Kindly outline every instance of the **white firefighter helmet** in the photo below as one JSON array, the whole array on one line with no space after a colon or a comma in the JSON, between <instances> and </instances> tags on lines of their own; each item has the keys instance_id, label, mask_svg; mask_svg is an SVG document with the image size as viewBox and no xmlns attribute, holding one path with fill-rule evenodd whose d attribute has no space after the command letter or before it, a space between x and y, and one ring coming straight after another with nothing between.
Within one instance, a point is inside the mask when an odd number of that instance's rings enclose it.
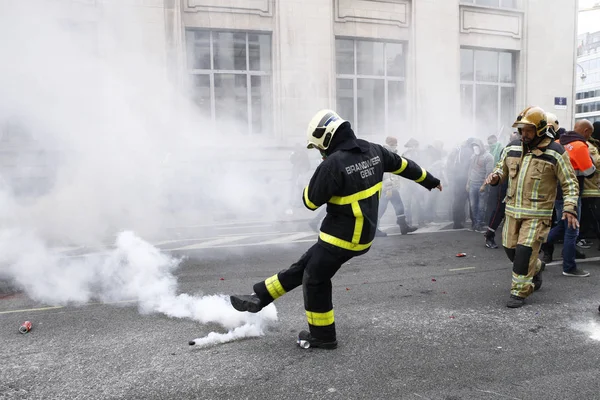
<instances>
[{"instance_id":1,"label":"white firefighter helmet","mask_svg":"<svg viewBox=\"0 0 600 400\"><path fill-rule=\"evenodd\" d=\"M548 128L553 137L556 133L560 128L560 125L556 115L552 113L546 111L546 115L548 123Z\"/></svg>"},{"instance_id":2,"label":"white firefighter helmet","mask_svg":"<svg viewBox=\"0 0 600 400\"><path fill-rule=\"evenodd\" d=\"M334 135L337 129L346 121L340 117L337 113L331 110L325 109L316 113L309 123L307 131L307 148L316 148L320 150L326 150L329 146Z\"/></svg>"}]
</instances>

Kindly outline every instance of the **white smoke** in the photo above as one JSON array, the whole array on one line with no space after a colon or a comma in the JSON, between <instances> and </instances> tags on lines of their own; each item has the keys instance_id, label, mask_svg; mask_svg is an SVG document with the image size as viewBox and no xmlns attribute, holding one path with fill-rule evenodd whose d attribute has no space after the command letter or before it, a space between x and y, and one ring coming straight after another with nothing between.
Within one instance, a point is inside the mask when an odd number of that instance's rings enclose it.
<instances>
[{"instance_id":1,"label":"white smoke","mask_svg":"<svg viewBox=\"0 0 600 400\"><path fill-rule=\"evenodd\" d=\"M256 315L236 312L225 296L193 296L177 293L177 280L173 274L180 261L161 252L137 236L150 237L168 227L203 223L224 212L243 214L259 205L267 219L274 210L285 209L284 201L269 194L264 175L253 175L245 160L237 160L254 146L258 160L263 140L232 138L229 132L214 131L210 122L202 118L170 76L160 30L166 29L162 7L136 6L123 1L78 2L69 0L0 1L0 46L4 65L0 74L0 199L0 279L7 279L34 299L51 305L82 304L92 300L107 302L134 300L142 313L156 313L224 326L233 338L262 335L267 324L278 319L274 306ZM113 249L104 254L65 258L55 248L60 245L94 247L110 242L120 231ZM222 342L219 337L201 343ZM43 177L44 186L35 177Z\"/></svg>"},{"instance_id":2,"label":"white smoke","mask_svg":"<svg viewBox=\"0 0 600 400\"><path fill-rule=\"evenodd\" d=\"M216 323L230 331L224 334L212 332L205 338L196 340L196 345L204 346L217 343L222 343L245 337L262 336L269 325L277 320L277 312L274 305L270 305L257 314L241 313L234 309L225 295L192 296L185 294L177 294L177 282L173 273L182 261L163 253L131 232L123 232L118 235L114 249L104 254L97 254L78 257L63 257L49 249L35 236L25 232L0 231L0 263L17 286L23 288L34 300L53 305L79 305L94 300L111 303L127 301L136 302L141 314L161 313L170 317L191 319L203 324Z\"/></svg>"},{"instance_id":3,"label":"white smoke","mask_svg":"<svg viewBox=\"0 0 600 400\"><path fill-rule=\"evenodd\" d=\"M579 330L589 335L589 338L593 340L600 341L600 323L594 321L590 321L590 322L583 324L578 324L574 327Z\"/></svg>"}]
</instances>

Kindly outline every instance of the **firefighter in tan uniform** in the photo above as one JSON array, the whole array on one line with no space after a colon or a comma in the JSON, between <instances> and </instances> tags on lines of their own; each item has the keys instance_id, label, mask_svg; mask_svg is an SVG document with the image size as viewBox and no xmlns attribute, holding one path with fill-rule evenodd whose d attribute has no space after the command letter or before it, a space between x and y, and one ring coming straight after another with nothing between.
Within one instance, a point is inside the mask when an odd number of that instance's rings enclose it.
<instances>
[{"instance_id":1,"label":"firefighter in tan uniform","mask_svg":"<svg viewBox=\"0 0 600 400\"><path fill-rule=\"evenodd\" d=\"M529 107L522 111L513 125L521 133L521 140L510 142L503 151L495 170L487 177L486 184L496 185L508 178L508 188L505 200L506 204L506 213L503 231L503 244L506 252L513 265L511 292L506 307L515 308L521 307L528 296L541 287L541 273L546 265L537 258L541 244L545 241L550 229L554 203L557 193L557 184L561 184L564 200L564 206L562 218L567 220L570 226L578 227L577 217L578 185L568 154L562 146L554 142L544 110L538 107Z\"/></svg>"}]
</instances>

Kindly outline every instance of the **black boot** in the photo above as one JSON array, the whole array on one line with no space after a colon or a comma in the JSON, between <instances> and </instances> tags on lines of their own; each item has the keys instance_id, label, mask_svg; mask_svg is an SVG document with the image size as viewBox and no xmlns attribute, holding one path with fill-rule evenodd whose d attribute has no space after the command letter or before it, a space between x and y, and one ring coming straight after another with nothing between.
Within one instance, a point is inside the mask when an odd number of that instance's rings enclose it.
<instances>
[{"instance_id":1,"label":"black boot","mask_svg":"<svg viewBox=\"0 0 600 400\"><path fill-rule=\"evenodd\" d=\"M525 301L525 298L513 295L510 295L510 297L507 303L507 307L510 308L519 308L523 306Z\"/></svg>"},{"instance_id":2,"label":"black boot","mask_svg":"<svg viewBox=\"0 0 600 400\"><path fill-rule=\"evenodd\" d=\"M542 273L545 269L546 264L543 262L542 261L540 271L535 275L533 277L534 291L536 291L540 289L542 285Z\"/></svg>"},{"instance_id":3,"label":"black boot","mask_svg":"<svg viewBox=\"0 0 600 400\"><path fill-rule=\"evenodd\" d=\"M300 347L304 349L313 348L332 349L336 349L338 344L337 340L326 341L312 337L309 331L301 331L298 336L297 343Z\"/></svg>"},{"instance_id":4,"label":"black boot","mask_svg":"<svg viewBox=\"0 0 600 400\"><path fill-rule=\"evenodd\" d=\"M486 247L493 249L497 249L499 247L498 246L495 241L495 232L492 231L488 229L486 233L485 234L485 243Z\"/></svg>"},{"instance_id":5,"label":"black boot","mask_svg":"<svg viewBox=\"0 0 600 400\"><path fill-rule=\"evenodd\" d=\"M554 245L546 243L541 244L541 249L543 253L541 260L545 263L547 264L552 262L553 260Z\"/></svg>"},{"instance_id":6,"label":"black boot","mask_svg":"<svg viewBox=\"0 0 600 400\"><path fill-rule=\"evenodd\" d=\"M397 217L397 224L399 225L402 236L415 231L419 228L411 226L406 222L406 217L403 215Z\"/></svg>"},{"instance_id":7,"label":"black boot","mask_svg":"<svg viewBox=\"0 0 600 400\"><path fill-rule=\"evenodd\" d=\"M244 312L258 313L263 307L262 303L260 299L257 295L253 293L252 295L234 295L230 296L230 300L232 305L237 311Z\"/></svg>"}]
</instances>

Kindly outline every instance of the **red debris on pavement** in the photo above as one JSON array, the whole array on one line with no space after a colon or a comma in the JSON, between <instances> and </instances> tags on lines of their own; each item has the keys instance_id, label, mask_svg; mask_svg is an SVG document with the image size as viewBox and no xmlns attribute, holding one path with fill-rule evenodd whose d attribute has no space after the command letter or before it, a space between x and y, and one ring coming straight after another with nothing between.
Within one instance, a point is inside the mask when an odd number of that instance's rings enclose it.
<instances>
[{"instance_id":1,"label":"red debris on pavement","mask_svg":"<svg viewBox=\"0 0 600 400\"><path fill-rule=\"evenodd\" d=\"M465 257L468 255L465 253L459 253L455 256L458 257Z\"/></svg>"}]
</instances>

